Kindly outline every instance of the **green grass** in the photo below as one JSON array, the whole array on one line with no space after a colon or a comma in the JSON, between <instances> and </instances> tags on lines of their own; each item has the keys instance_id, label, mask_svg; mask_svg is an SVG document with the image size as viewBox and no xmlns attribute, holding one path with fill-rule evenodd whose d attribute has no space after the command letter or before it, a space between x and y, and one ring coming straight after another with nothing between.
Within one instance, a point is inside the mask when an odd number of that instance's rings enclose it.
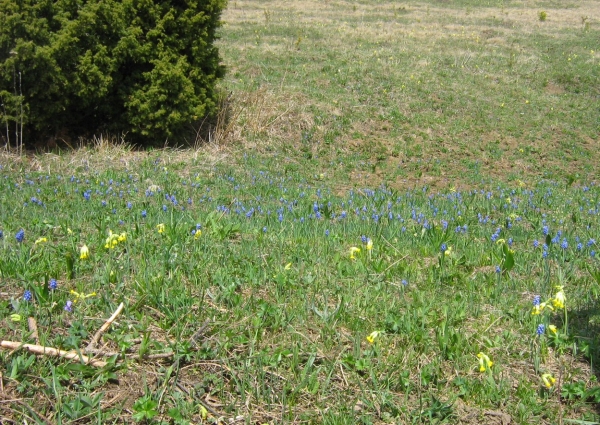
<instances>
[{"instance_id":1,"label":"green grass","mask_svg":"<svg viewBox=\"0 0 600 425\"><path fill-rule=\"evenodd\" d=\"M600 194L597 178L599 35L596 20L583 26L580 16L593 16L593 8L555 2L427 2L421 3L233 1L226 12L219 46L230 71L222 86L232 93L227 108L230 121L215 134L217 142L192 150L134 151L101 143L69 153L0 157L0 339L76 351L108 362L104 368L20 350L0 350L0 421L8 423L229 423L381 424L386 423L558 423L566 420L600 422L600 387L597 382L600 280L598 247ZM92 351L86 349L97 330L122 302L125 307ZM552 307L532 315L535 295ZM539 22L538 11L547 11L546 21ZM27 319L37 323L37 338Z\"/></svg>"}]
</instances>

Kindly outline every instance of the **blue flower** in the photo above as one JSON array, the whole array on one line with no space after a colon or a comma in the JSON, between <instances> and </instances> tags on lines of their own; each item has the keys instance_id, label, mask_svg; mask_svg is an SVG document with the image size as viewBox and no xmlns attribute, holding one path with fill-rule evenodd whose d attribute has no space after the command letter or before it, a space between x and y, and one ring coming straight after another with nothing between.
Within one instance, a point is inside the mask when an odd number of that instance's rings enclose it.
<instances>
[{"instance_id":1,"label":"blue flower","mask_svg":"<svg viewBox=\"0 0 600 425\"><path fill-rule=\"evenodd\" d=\"M141 214L142 218L146 218L147 216L147 212L146 210L142 210Z\"/></svg>"},{"instance_id":2,"label":"blue flower","mask_svg":"<svg viewBox=\"0 0 600 425\"><path fill-rule=\"evenodd\" d=\"M57 279L51 278L49 282L49 288L50 290L54 290L57 289L58 284L56 280Z\"/></svg>"},{"instance_id":3,"label":"blue flower","mask_svg":"<svg viewBox=\"0 0 600 425\"><path fill-rule=\"evenodd\" d=\"M3 239L4 235L2 230L0 230L0 240Z\"/></svg>"},{"instance_id":4,"label":"blue flower","mask_svg":"<svg viewBox=\"0 0 600 425\"><path fill-rule=\"evenodd\" d=\"M362 235L361 238L362 243L365 244L368 242L368 238L364 235Z\"/></svg>"},{"instance_id":5,"label":"blue flower","mask_svg":"<svg viewBox=\"0 0 600 425\"><path fill-rule=\"evenodd\" d=\"M533 299L533 306L535 307L540 305L541 301L541 296L539 295L535 295Z\"/></svg>"},{"instance_id":6,"label":"blue flower","mask_svg":"<svg viewBox=\"0 0 600 425\"><path fill-rule=\"evenodd\" d=\"M163 204L162 209L165 213L167 210L167 206Z\"/></svg>"},{"instance_id":7,"label":"blue flower","mask_svg":"<svg viewBox=\"0 0 600 425\"><path fill-rule=\"evenodd\" d=\"M28 302L32 300L32 294L30 290L27 290L24 292L23 299Z\"/></svg>"},{"instance_id":8,"label":"blue flower","mask_svg":"<svg viewBox=\"0 0 600 425\"><path fill-rule=\"evenodd\" d=\"M540 247L539 246L539 242L538 240L534 240L533 243L534 248Z\"/></svg>"},{"instance_id":9,"label":"blue flower","mask_svg":"<svg viewBox=\"0 0 600 425\"><path fill-rule=\"evenodd\" d=\"M25 230L21 229L16 233L15 238L18 241L16 242L22 243L24 239L25 235L24 231Z\"/></svg>"},{"instance_id":10,"label":"blue flower","mask_svg":"<svg viewBox=\"0 0 600 425\"><path fill-rule=\"evenodd\" d=\"M406 286L408 283L406 279L402 279L401 284L402 282L402 285Z\"/></svg>"},{"instance_id":11,"label":"blue flower","mask_svg":"<svg viewBox=\"0 0 600 425\"><path fill-rule=\"evenodd\" d=\"M72 312L72 310L73 302L70 300L68 300L65 305L64 308L64 310L68 312Z\"/></svg>"},{"instance_id":12,"label":"blue flower","mask_svg":"<svg viewBox=\"0 0 600 425\"><path fill-rule=\"evenodd\" d=\"M567 249L568 247L568 243L566 239L567 238L564 238L561 244L561 248L563 249Z\"/></svg>"},{"instance_id":13,"label":"blue flower","mask_svg":"<svg viewBox=\"0 0 600 425\"><path fill-rule=\"evenodd\" d=\"M328 229L326 230L325 231L325 236L329 236L330 232Z\"/></svg>"},{"instance_id":14,"label":"blue flower","mask_svg":"<svg viewBox=\"0 0 600 425\"><path fill-rule=\"evenodd\" d=\"M496 265L495 268L495 272L499 274L501 271L501 267L498 265Z\"/></svg>"},{"instance_id":15,"label":"blue flower","mask_svg":"<svg viewBox=\"0 0 600 425\"><path fill-rule=\"evenodd\" d=\"M447 250L447 246L446 243L442 243L440 249L441 252L445 252Z\"/></svg>"},{"instance_id":16,"label":"blue flower","mask_svg":"<svg viewBox=\"0 0 600 425\"><path fill-rule=\"evenodd\" d=\"M545 237L546 236L549 234L549 227L548 225L544 225L542 230Z\"/></svg>"},{"instance_id":17,"label":"blue flower","mask_svg":"<svg viewBox=\"0 0 600 425\"><path fill-rule=\"evenodd\" d=\"M536 331L537 335L540 336L545 333L545 325L543 324L539 324Z\"/></svg>"},{"instance_id":18,"label":"blue flower","mask_svg":"<svg viewBox=\"0 0 600 425\"><path fill-rule=\"evenodd\" d=\"M131 202L127 202L127 206L126 204L127 209L131 209L132 208L132 204Z\"/></svg>"}]
</instances>

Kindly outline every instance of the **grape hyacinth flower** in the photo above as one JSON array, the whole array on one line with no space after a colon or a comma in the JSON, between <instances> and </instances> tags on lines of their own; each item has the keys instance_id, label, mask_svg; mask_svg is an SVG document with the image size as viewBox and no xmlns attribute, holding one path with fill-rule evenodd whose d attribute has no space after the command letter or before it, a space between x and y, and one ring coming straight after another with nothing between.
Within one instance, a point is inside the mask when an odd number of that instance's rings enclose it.
<instances>
[{"instance_id":1,"label":"grape hyacinth flower","mask_svg":"<svg viewBox=\"0 0 600 425\"><path fill-rule=\"evenodd\" d=\"M68 312L72 312L73 310L73 302L70 300L68 300L65 305L64 308L64 310Z\"/></svg>"},{"instance_id":2,"label":"grape hyacinth flower","mask_svg":"<svg viewBox=\"0 0 600 425\"><path fill-rule=\"evenodd\" d=\"M25 230L21 229L15 234L15 240L16 238L17 242L22 243L24 239L25 235L24 231Z\"/></svg>"},{"instance_id":3,"label":"grape hyacinth flower","mask_svg":"<svg viewBox=\"0 0 600 425\"><path fill-rule=\"evenodd\" d=\"M537 328L536 333L539 337L540 336L545 333L545 325L543 324L539 324Z\"/></svg>"},{"instance_id":4,"label":"grape hyacinth flower","mask_svg":"<svg viewBox=\"0 0 600 425\"><path fill-rule=\"evenodd\" d=\"M58 285L57 280L53 278L51 278L49 282L49 289L52 290L56 290Z\"/></svg>"},{"instance_id":5,"label":"grape hyacinth flower","mask_svg":"<svg viewBox=\"0 0 600 425\"><path fill-rule=\"evenodd\" d=\"M32 300L32 294L30 290L26 290L24 293L23 297L24 301L29 302Z\"/></svg>"}]
</instances>

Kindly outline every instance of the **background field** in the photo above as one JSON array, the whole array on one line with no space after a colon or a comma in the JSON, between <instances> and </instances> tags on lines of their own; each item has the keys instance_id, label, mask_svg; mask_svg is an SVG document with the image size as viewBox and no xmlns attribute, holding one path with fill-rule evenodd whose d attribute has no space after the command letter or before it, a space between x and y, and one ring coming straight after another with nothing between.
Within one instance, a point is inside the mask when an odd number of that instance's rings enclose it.
<instances>
[{"instance_id":1,"label":"background field","mask_svg":"<svg viewBox=\"0 0 600 425\"><path fill-rule=\"evenodd\" d=\"M4 152L0 160L0 339L73 350L108 362L103 368L16 350L0 350L0 423L245 423L250 424L519 423L596 423L600 420L598 375L600 271L598 260L600 197L597 166L600 122L600 2L483 2L466 0L420 2L344 1L230 1L218 45L228 68L222 112L209 138L196 149L138 151L100 139L73 152L15 156ZM97 344L88 346L94 334L121 302L126 307Z\"/></svg>"}]
</instances>

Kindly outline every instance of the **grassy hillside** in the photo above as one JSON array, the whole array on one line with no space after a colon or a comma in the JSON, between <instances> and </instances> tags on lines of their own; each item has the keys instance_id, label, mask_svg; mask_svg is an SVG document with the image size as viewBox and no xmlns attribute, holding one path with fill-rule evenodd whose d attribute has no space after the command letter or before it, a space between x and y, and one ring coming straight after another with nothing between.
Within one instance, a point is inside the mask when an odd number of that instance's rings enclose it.
<instances>
[{"instance_id":1,"label":"grassy hillside","mask_svg":"<svg viewBox=\"0 0 600 425\"><path fill-rule=\"evenodd\" d=\"M594 423L600 422L598 373L600 308L598 145L599 141L600 3L439 1L424 2L264 1L230 1L218 44L229 70L221 88L227 95L220 121L208 141L196 149L139 151L97 140L90 146L63 153L0 156L0 423L404 424L409 423L517 424ZM48 347L63 350L62 357L53 356Z\"/></svg>"}]
</instances>

